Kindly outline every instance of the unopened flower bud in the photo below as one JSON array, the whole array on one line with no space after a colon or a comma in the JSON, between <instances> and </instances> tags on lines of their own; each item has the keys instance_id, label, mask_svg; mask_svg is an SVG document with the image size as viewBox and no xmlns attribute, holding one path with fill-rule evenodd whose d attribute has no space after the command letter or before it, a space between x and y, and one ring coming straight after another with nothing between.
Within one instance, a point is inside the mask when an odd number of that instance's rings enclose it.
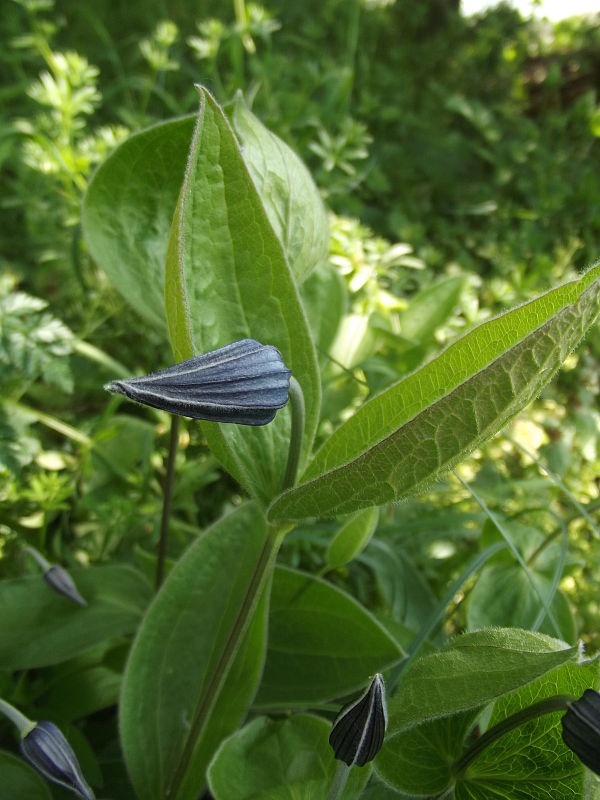
<instances>
[{"instance_id":1,"label":"unopened flower bud","mask_svg":"<svg viewBox=\"0 0 600 800\"><path fill-rule=\"evenodd\" d=\"M582 763L598 775L600 775L600 694L591 689L586 689L582 697L570 703L567 712L562 718L562 737L564 742L578 757Z\"/></svg>"},{"instance_id":2,"label":"unopened flower bud","mask_svg":"<svg viewBox=\"0 0 600 800\"><path fill-rule=\"evenodd\" d=\"M131 400L179 415L210 421L251 425L264 425L272 421L277 410L287 403L291 371L287 369L277 348L261 344L254 339L244 339L205 354L197 356L157 372L131 379L114 381L104 386L107 390L125 395Z\"/></svg>"},{"instance_id":3,"label":"unopened flower bud","mask_svg":"<svg viewBox=\"0 0 600 800\"><path fill-rule=\"evenodd\" d=\"M74 582L71 576L64 568L59 565L50 563L35 547L27 546L23 549L34 558L43 571L43 576L48 585L55 591L82 606L86 606L87 604L84 598L80 595Z\"/></svg>"},{"instance_id":4,"label":"unopened flower bud","mask_svg":"<svg viewBox=\"0 0 600 800\"><path fill-rule=\"evenodd\" d=\"M20 743L21 753L32 766L47 779L71 790L80 798L84 800L95 800L93 792L85 780L76 757L70 745L58 727L50 721L39 721L28 734L23 737Z\"/></svg>"},{"instance_id":5,"label":"unopened flower bud","mask_svg":"<svg viewBox=\"0 0 600 800\"><path fill-rule=\"evenodd\" d=\"M381 674L376 674L366 692L356 701L343 709L334 722L329 738L329 742L334 751L335 757L350 766L355 765L362 766L374 758L382 746L387 726L387 711L384 682Z\"/></svg>"},{"instance_id":6,"label":"unopened flower bud","mask_svg":"<svg viewBox=\"0 0 600 800\"><path fill-rule=\"evenodd\" d=\"M86 600L80 595L74 582L69 573L62 567L56 564L51 566L43 574L44 579L47 583L55 592L59 593L82 606L87 606Z\"/></svg>"}]
</instances>

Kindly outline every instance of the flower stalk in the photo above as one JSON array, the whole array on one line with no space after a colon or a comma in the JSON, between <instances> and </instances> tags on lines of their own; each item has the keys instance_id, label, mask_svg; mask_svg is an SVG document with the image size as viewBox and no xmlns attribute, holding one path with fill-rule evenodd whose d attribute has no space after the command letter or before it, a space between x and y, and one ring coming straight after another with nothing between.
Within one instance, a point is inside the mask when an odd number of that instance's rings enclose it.
<instances>
[{"instance_id":1,"label":"flower stalk","mask_svg":"<svg viewBox=\"0 0 600 800\"><path fill-rule=\"evenodd\" d=\"M503 736L523 724L547 714L565 710L575 698L569 695L557 695L544 699L513 714L486 731L473 745L470 749L466 751L455 765L454 771L457 776L462 775L473 761L488 747Z\"/></svg>"}]
</instances>

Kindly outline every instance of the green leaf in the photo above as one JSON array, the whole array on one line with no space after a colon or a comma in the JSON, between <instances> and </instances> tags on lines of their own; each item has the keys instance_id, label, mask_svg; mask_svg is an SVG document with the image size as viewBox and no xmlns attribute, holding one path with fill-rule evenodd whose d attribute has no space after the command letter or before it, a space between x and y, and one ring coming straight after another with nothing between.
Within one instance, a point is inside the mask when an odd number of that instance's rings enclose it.
<instances>
[{"instance_id":1,"label":"green leaf","mask_svg":"<svg viewBox=\"0 0 600 800\"><path fill-rule=\"evenodd\" d=\"M6 751L0 751L0 774L2 778L2 786L0 790L0 796L5 800L52 800L52 795L48 785L38 773L23 760Z\"/></svg>"},{"instance_id":2,"label":"green leaf","mask_svg":"<svg viewBox=\"0 0 600 800\"><path fill-rule=\"evenodd\" d=\"M341 274L327 262L318 266L303 284L300 290L303 304L308 318L310 329L318 351L319 358L324 359L329 351L335 338L347 304L347 290L345 281Z\"/></svg>"},{"instance_id":3,"label":"green leaf","mask_svg":"<svg viewBox=\"0 0 600 800\"><path fill-rule=\"evenodd\" d=\"M340 529L328 545L326 556L327 567L332 570L343 566L351 561L364 550L375 532L379 518L379 510L374 507L355 513Z\"/></svg>"},{"instance_id":4,"label":"green leaf","mask_svg":"<svg viewBox=\"0 0 600 800\"><path fill-rule=\"evenodd\" d=\"M600 266L595 266L582 276L472 330L423 367L369 401L333 434L318 452L302 477L301 485L286 492L272 504L269 514L271 520L292 520L310 516L330 516L400 499L423 490L442 472L452 467L476 447L492 436L535 397L556 372L566 357L578 344L599 313L600 289Z\"/></svg>"},{"instance_id":5,"label":"green leaf","mask_svg":"<svg viewBox=\"0 0 600 800\"><path fill-rule=\"evenodd\" d=\"M258 717L224 743L209 769L210 789L216 800L314 800L326 797L338 766L327 740L332 726L324 719L306 714L299 714L283 720L274 721L264 717ZM359 797L370 776L371 764L361 768L354 768L351 772L343 794L344 800L353 800Z\"/></svg>"},{"instance_id":6,"label":"green leaf","mask_svg":"<svg viewBox=\"0 0 600 800\"><path fill-rule=\"evenodd\" d=\"M231 123L241 143L242 154L257 190L260 195L271 226L284 248L291 268L298 284L302 283L317 265L327 258L329 247L329 233L327 215L320 195L306 167L290 147L268 130L246 106L242 93L238 91L232 108Z\"/></svg>"},{"instance_id":7,"label":"green leaf","mask_svg":"<svg viewBox=\"0 0 600 800\"><path fill-rule=\"evenodd\" d=\"M152 595L151 587L137 571L125 565L113 565L74 569L70 572L81 594L89 604L82 608L52 591L44 581L41 574L0 582L0 606L2 610L2 635L0 639L0 669L12 670L36 668L62 662L86 650L99 642L132 634L137 629L143 612Z\"/></svg>"},{"instance_id":8,"label":"green leaf","mask_svg":"<svg viewBox=\"0 0 600 800\"><path fill-rule=\"evenodd\" d=\"M278 567L274 575L269 621L269 639L264 673L255 704L261 707L279 707L300 706L336 698L363 688L370 676L398 661L402 654L401 649L378 621L351 596L322 580L288 568Z\"/></svg>"},{"instance_id":9,"label":"green leaf","mask_svg":"<svg viewBox=\"0 0 600 800\"><path fill-rule=\"evenodd\" d=\"M575 797L588 797L584 792L584 766L562 741L560 720L564 712L556 712L541 717L516 728L487 747L468 767L464 776L459 778L455 791L456 800L487 800L491 797L502 797L520 800L551 797L555 800L569 800ZM580 696L586 688L598 688L598 664L578 665L567 663L496 702L488 725L488 729L515 713L544 698L559 694Z\"/></svg>"},{"instance_id":10,"label":"green leaf","mask_svg":"<svg viewBox=\"0 0 600 800\"><path fill-rule=\"evenodd\" d=\"M468 627L472 630L484 627L496 625L519 627L527 629L533 626L541 609L540 599L520 566L514 563L510 565L500 564L489 565L481 572L469 597L467 612ZM576 641L575 623L569 604L563 593L559 590L555 594L550 606L560 629L562 639L572 644ZM534 571L533 578L544 596L547 597L552 587L552 580ZM554 633L554 629L547 616L539 629L549 634Z\"/></svg>"},{"instance_id":11,"label":"green leaf","mask_svg":"<svg viewBox=\"0 0 600 800\"><path fill-rule=\"evenodd\" d=\"M75 672L69 672L61 673L52 683L48 695L44 697L44 708L53 713L62 720L71 721L80 719L117 704L120 690L122 677L120 673L103 665L98 665Z\"/></svg>"},{"instance_id":12,"label":"green leaf","mask_svg":"<svg viewBox=\"0 0 600 800\"><path fill-rule=\"evenodd\" d=\"M400 323L402 336L415 342L426 342L432 338L437 328L445 324L453 313L459 301L466 280L461 276L454 276L443 280L418 292L410 301L408 308L400 314Z\"/></svg>"},{"instance_id":13,"label":"green leaf","mask_svg":"<svg viewBox=\"0 0 600 800\"><path fill-rule=\"evenodd\" d=\"M303 441L303 460L309 454L318 421L320 397L320 383L314 348L294 280L280 241L273 230L232 131L220 108L206 91L201 90L201 107L192 143L186 176L173 222L166 264L165 298L170 338L177 360L183 359L245 337L252 337L265 344L275 344L302 387L306 406L306 423ZM202 427L212 450L224 466L250 494L265 502L279 493L286 460L289 440L289 412L287 408L278 413L272 424L261 428L204 423Z\"/></svg>"},{"instance_id":14,"label":"green leaf","mask_svg":"<svg viewBox=\"0 0 600 800\"><path fill-rule=\"evenodd\" d=\"M265 521L256 505L248 503L218 521L194 542L170 573L149 609L132 647L124 677L120 709L120 728L123 751L132 782L140 800L162 800L169 793L172 800L196 800L203 788L206 767L222 738L238 726L253 698L264 659L266 613L266 600L255 617L245 645L238 650L235 664L235 648L243 629L242 611L252 612L247 607L249 587L256 578L255 569L266 542ZM222 680L229 678L222 690Z\"/></svg>"},{"instance_id":15,"label":"green leaf","mask_svg":"<svg viewBox=\"0 0 600 800\"><path fill-rule=\"evenodd\" d=\"M376 772L383 780L397 791L407 795L431 797L440 794L449 786L453 779L453 764L459 759L462 752L464 738L479 713L479 707L452 716L434 720L412 728L388 739L374 762Z\"/></svg>"},{"instance_id":16,"label":"green leaf","mask_svg":"<svg viewBox=\"0 0 600 800\"><path fill-rule=\"evenodd\" d=\"M389 703L389 740L397 733L428 721L486 705L492 700L533 680L561 664L578 659L578 649L545 635L524 630L495 628L462 635L441 651L418 659L403 674L400 688Z\"/></svg>"},{"instance_id":17,"label":"green leaf","mask_svg":"<svg viewBox=\"0 0 600 800\"><path fill-rule=\"evenodd\" d=\"M164 269L171 221L183 179L195 118L190 116L156 125L127 139L100 166L90 181L83 203L82 222L85 239L91 254L129 304L152 324L166 333L164 305Z\"/></svg>"}]
</instances>

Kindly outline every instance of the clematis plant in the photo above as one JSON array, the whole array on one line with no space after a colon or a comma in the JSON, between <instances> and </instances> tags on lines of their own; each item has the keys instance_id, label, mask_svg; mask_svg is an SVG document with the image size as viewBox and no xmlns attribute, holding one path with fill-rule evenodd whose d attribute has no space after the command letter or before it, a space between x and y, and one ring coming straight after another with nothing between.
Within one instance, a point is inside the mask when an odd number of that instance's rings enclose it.
<instances>
[{"instance_id":1,"label":"clematis plant","mask_svg":"<svg viewBox=\"0 0 600 800\"><path fill-rule=\"evenodd\" d=\"M573 697L586 687L597 688L598 674L565 641L551 600L533 579L532 594L555 635L494 627L465 635L434 653L419 652L467 581L504 547L528 576L528 567L497 521L504 540L480 551L403 648L396 620L381 619L319 575L306 575L276 563L281 544L294 528L324 517L337 530L335 569L362 552L379 522L375 508L418 494L499 431L537 396L596 321L600 308L600 265L499 317L487 319L409 375L402 375L356 409L332 432L321 406L322 365L343 315L344 301L328 261L328 220L319 194L301 161L254 117L239 96L225 112L201 86L199 115L159 124L121 144L94 175L84 203L83 228L90 253L140 315L169 340L175 365L144 376L111 382L107 389L173 414L157 569L157 593L136 627L119 692L119 736L132 790L140 800L196 800L208 785L217 800L236 800L284 790L292 780L300 793L326 796L340 771L328 742L331 711L375 678L364 696L336 722L330 737L344 771L352 764L345 791L357 798L374 772L400 793L437 795L456 787L497 795L497 776L511 774L520 786L522 764L503 765L491 731L550 692ZM175 473L178 414L196 419L207 445L245 498L195 538L164 578L170 499ZM534 736L521 727L519 745L554 754L544 776L527 776L533 787L561 786L565 764L573 766L573 758L550 723ZM415 748L429 759L428 785L410 758ZM391 675L387 732L382 677ZM583 768L574 765L573 786L583 787ZM275 766L269 755L275 750L290 755ZM483 736L476 737L485 712L491 721ZM476 772L485 755L495 767ZM140 247L156 231L152 246ZM367 726L354 736L357 721Z\"/></svg>"}]
</instances>

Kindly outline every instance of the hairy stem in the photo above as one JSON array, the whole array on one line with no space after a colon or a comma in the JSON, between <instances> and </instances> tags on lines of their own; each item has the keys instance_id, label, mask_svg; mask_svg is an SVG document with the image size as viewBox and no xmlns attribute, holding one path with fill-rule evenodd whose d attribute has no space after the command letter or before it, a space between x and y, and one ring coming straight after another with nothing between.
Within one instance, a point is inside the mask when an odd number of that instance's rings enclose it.
<instances>
[{"instance_id":1,"label":"hairy stem","mask_svg":"<svg viewBox=\"0 0 600 800\"><path fill-rule=\"evenodd\" d=\"M338 765L336 773L328 795L326 800L337 800L343 796L342 794L349 776L351 767L345 763L340 761Z\"/></svg>"},{"instance_id":2,"label":"hairy stem","mask_svg":"<svg viewBox=\"0 0 600 800\"><path fill-rule=\"evenodd\" d=\"M272 570L278 551L284 536L293 526L273 526L269 525L263 546L236 618L221 652L217 665L195 710L186 743L177 768L171 783L166 792L166 798L176 798L184 778L198 740L208 720L250 623L262 591Z\"/></svg>"},{"instance_id":3,"label":"hairy stem","mask_svg":"<svg viewBox=\"0 0 600 800\"><path fill-rule=\"evenodd\" d=\"M292 376L290 379L289 396L291 411L291 429L289 451L283 483L282 489L285 490L292 487L295 483L300 457L305 424L305 405L302 389L298 381Z\"/></svg>"},{"instance_id":4,"label":"hairy stem","mask_svg":"<svg viewBox=\"0 0 600 800\"><path fill-rule=\"evenodd\" d=\"M5 716L16 726L19 731L20 737L23 738L34 728L36 723L32 721L25 716L13 706L0 698L0 712Z\"/></svg>"},{"instance_id":5,"label":"hairy stem","mask_svg":"<svg viewBox=\"0 0 600 800\"><path fill-rule=\"evenodd\" d=\"M30 546L26 546L22 549L34 558L34 559L43 571L46 572L50 569L51 565L43 555L36 549Z\"/></svg>"},{"instance_id":6,"label":"hairy stem","mask_svg":"<svg viewBox=\"0 0 600 800\"><path fill-rule=\"evenodd\" d=\"M540 701L518 712L503 720L485 732L465 754L460 759L456 764L454 771L456 775L463 774L473 760L490 745L507 733L529 721L550 713L567 709L569 703L576 699L572 696L566 695L557 695Z\"/></svg>"}]
</instances>

